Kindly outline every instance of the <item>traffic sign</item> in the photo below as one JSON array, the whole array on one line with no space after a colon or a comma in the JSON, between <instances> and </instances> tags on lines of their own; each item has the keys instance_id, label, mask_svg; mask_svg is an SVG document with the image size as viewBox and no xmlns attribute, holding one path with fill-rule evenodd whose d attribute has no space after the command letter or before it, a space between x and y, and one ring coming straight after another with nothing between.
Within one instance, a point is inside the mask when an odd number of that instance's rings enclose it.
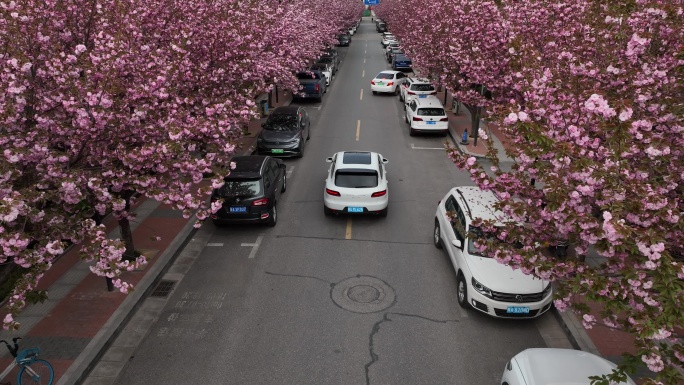
<instances>
[{"instance_id":1,"label":"traffic sign","mask_svg":"<svg viewBox=\"0 0 684 385\"><path fill-rule=\"evenodd\" d=\"M375 5L379 4L379 1L381 0L364 0L364 5Z\"/></svg>"}]
</instances>

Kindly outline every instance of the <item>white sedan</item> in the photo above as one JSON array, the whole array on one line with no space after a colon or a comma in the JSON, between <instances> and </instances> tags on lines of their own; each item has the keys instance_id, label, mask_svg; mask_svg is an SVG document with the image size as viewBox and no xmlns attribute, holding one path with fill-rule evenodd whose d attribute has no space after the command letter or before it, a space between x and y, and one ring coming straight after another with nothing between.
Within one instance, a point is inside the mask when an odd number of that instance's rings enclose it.
<instances>
[{"instance_id":1,"label":"white sedan","mask_svg":"<svg viewBox=\"0 0 684 385\"><path fill-rule=\"evenodd\" d=\"M590 385L589 377L610 374L617 365L591 353L570 349L544 348L532 348L520 352L507 363L500 384L505 385L565 384ZM626 382L620 382L620 385L634 385L635 383L628 377Z\"/></svg>"},{"instance_id":2,"label":"white sedan","mask_svg":"<svg viewBox=\"0 0 684 385\"><path fill-rule=\"evenodd\" d=\"M382 93L387 93L398 94L399 90L400 90L399 86L406 80L407 75L400 71L392 70L385 70L377 74L371 81L371 89L373 94Z\"/></svg>"},{"instance_id":3,"label":"white sedan","mask_svg":"<svg viewBox=\"0 0 684 385\"><path fill-rule=\"evenodd\" d=\"M385 165L388 161L379 153L364 151L348 151L337 153L325 160L330 164L325 184L324 197L324 214L329 215L338 213L361 214L376 214L383 217L387 215L388 209L388 186Z\"/></svg>"}]
</instances>

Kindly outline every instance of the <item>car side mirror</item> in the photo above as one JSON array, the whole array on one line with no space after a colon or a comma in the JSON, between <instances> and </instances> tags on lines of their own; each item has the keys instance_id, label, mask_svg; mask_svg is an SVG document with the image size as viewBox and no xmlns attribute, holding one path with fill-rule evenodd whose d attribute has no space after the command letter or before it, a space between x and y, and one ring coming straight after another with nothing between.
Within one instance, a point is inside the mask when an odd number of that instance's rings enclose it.
<instances>
[{"instance_id":1,"label":"car side mirror","mask_svg":"<svg viewBox=\"0 0 684 385\"><path fill-rule=\"evenodd\" d=\"M389 161L385 158L383 158L382 161L383 164L387 164L388 162Z\"/></svg>"},{"instance_id":2,"label":"car side mirror","mask_svg":"<svg viewBox=\"0 0 684 385\"><path fill-rule=\"evenodd\" d=\"M328 157L327 159L326 157L326 162L328 163L332 163L332 157Z\"/></svg>"},{"instance_id":3,"label":"car side mirror","mask_svg":"<svg viewBox=\"0 0 684 385\"><path fill-rule=\"evenodd\" d=\"M282 163L278 165L280 166L279 167L283 169L286 169L286 164Z\"/></svg>"},{"instance_id":4,"label":"car side mirror","mask_svg":"<svg viewBox=\"0 0 684 385\"><path fill-rule=\"evenodd\" d=\"M452 241L452 245L460 249L461 249L463 245L462 244L461 240L457 239L455 239Z\"/></svg>"}]
</instances>

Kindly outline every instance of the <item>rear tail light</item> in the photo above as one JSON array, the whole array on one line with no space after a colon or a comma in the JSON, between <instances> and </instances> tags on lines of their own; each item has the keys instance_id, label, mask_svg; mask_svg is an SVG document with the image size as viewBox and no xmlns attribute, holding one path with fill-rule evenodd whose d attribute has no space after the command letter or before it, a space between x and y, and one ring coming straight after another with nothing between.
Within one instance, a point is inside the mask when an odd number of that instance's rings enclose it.
<instances>
[{"instance_id":1,"label":"rear tail light","mask_svg":"<svg viewBox=\"0 0 684 385\"><path fill-rule=\"evenodd\" d=\"M315 86L315 92L320 92L320 86L321 85L317 84Z\"/></svg>"},{"instance_id":2,"label":"rear tail light","mask_svg":"<svg viewBox=\"0 0 684 385\"><path fill-rule=\"evenodd\" d=\"M374 85L375 85L375 84L374 80L371 80L371 84Z\"/></svg>"},{"instance_id":3,"label":"rear tail light","mask_svg":"<svg viewBox=\"0 0 684 385\"><path fill-rule=\"evenodd\" d=\"M415 116L411 119L414 121L423 121L423 119L421 118L415 117Z\"/></svg>"},{"instance_id":4,"label":"rear tail light","mask_svg":"<svg viewBox=\"0 0 684 385\"><path fill-rule=\"evenodd\" d=\"M386 85L390 86L394 85L394 82L390 82Z\"/></svg>"},{"instance_id":5,"label":"rear tail light","mask_svg":"<svg viewBox=\"0 0 684 385\"><path fill-rule=\"evenodd\" d=\"M448 121L448 118L444 118L440 119L440 122L444 122Z\"/></svg>"},{"instance_id":6,"label":"rear tail light","mask_svg":"<svg viewBox=\"0 0 684 385\"><path fill-rule=\"evenodd\" d=\"M384 190L380 191L372 193L371 197L379 197L383 196L387 194L387 190Z\"/></svg>"},{"instance_id":7,"label":"rear tail light","mask_svg":"<svg viewBox=\"0 0 684 385\"><path fill-rule=\"evenodd\" d=\"M410 95L416 95L414 92L408 91L407 94Z\"/></svg>"},{"instance_id":8,"label":"rear tail light","mask_svg":"<svg viewBox=\"0 0 684 385\"><path fill-rule=\"evenodd\" d=\"M334 190L328 189L326 187L326 193L329 195L336 196L340 196L342 195L338 192Z\"/></svg>"},{"instance_id":9,"label":"rear tail light","mask_svg":"<svg viewBox=\"0 0 684 385\"><path fill-rule=\"evenodd\" d=\"M438 92L434 91L430 93L428 94L430 95L436 95L437 93Z\"/></svg>"},{"instance_id":10,"label":"rear tail light","mask_svg":"<svg viewBox=\"0 0 684 385\"><path fill-rule=\"evenodd\" d=\"M252 206L263 206L267 205L269 201L268 198L261 198L263 199L259 199L252 202Z\"/></svg>"}]
</instances>

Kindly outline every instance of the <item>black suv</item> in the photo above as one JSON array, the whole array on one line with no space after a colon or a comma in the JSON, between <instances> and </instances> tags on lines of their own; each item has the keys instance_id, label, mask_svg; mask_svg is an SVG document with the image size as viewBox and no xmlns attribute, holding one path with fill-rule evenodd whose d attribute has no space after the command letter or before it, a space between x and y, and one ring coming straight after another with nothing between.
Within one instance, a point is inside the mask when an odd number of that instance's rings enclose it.
<instances>
[{"instance_id":1,"label":"black suv","mask_svg":"<svg viewBox=\"0 0 684 385\"><path fill-rule=\"evenodd\" d=\"M351 36L348 34L341 34L337 36L338 42L338 46L349 46L351 42Z\"/></svg>"},{"instance_id":2,"label":"black suv","mask_svg":"<svg viewBox=\"0 0 684 385\"><path fill-rule=\"evenodd\" d=\"M257 154L277 156L291 156L302 157L304 152L306 141L310 139L310 119L308 114L302 106L287 106L275 108L269 116L265 123L262 124L262 130L257 139Z\"/></svg>"},{"instance_id":3,"label":"black suv","mask_svg":"<svg viewBox=\"0 0 684 385\"><path fill-rule=\"evenodd\" d=\"M263 223L269 226L275 226L277 221L277 202L282 192L286 191L286 166L281 160L267 156L252 155L248 156L237 156L231 160L236 166L224 180L224 185L212 192L211 201L223 200L223 205L212 217L214 224L218 225L234 223Z\"/></svg>"}]
</instances>

